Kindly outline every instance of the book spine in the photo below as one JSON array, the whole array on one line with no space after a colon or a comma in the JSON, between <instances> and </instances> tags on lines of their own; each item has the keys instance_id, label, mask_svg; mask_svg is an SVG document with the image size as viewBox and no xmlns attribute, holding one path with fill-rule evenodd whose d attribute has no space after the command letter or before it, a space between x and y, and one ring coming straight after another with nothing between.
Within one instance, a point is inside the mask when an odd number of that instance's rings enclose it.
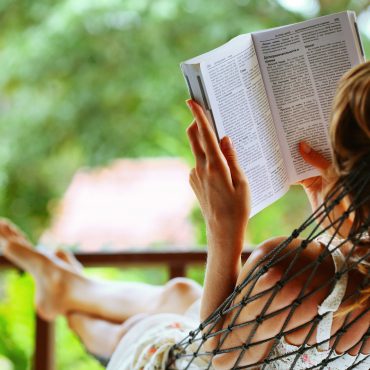
<instances>
[{"instance_id":1,"label":"book spine","mask_svg":"<svg viewBox=\"0 0 370 370\"><path fill-rule=\"evenodd\" d=\"M197 79L202 97L203 103L202 105L208 113L208 115L211 120L212 125L217 137L217 140L220 141L219 135L217 129L214 117L213 112L208 101L203 84L201 77L198 74Z\"/></svg>"},{"instance_id":2,"label":"book spine","mask_svg":"<svg viewBox=\"0 0 370 370\"><path fill-rule=\"evenodd\" d=\"M362 43L359 32L357 23L358 22L354 21L354 25L356 33L357 39L358 39L358 43L360 47L361 53L365 61L365 55Z\"/></svg>"}]
</instances>

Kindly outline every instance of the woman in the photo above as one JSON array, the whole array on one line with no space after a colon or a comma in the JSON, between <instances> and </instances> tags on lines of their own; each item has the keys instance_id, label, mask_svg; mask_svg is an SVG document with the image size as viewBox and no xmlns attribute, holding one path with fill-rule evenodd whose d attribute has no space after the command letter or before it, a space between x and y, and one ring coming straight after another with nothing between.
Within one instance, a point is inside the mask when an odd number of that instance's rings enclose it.
<instances>
[{"instance_id":1,"label":"woman","mask_svg":"<svg viewBox=\"0 0 370 370\"><path fill-rule=\"evenodd\" d=\"M327 243L336 245L330 254L324 255L327 245L323 239L306 242L297 237L290 239L279 237L265 241L255 250L245 264L241 266L241 253L250 210L249 187L240 168L230 139L224 137L219 144L200 106L190 100L189 105L195 119L187 131L196 163L190 175L190 182L198 199L206 222L208 242L208 257L203 292L197 284L187 279L176 279L161 287L128 283L113 284L89 280L82 275L79 267L68 255L48 256L32 249L20 232L5 222L0 224L3 252L10 260L33 275L36 281L36 302L40 315L50 320L59 314L67 315L71 327L93 353L107 357L114 353L107 369L159 369L168 366L167 358L173 345L181 341L187 332L211 317L218 308L231 294L232 304L240 306L238 317L231 311L222 313L212 326L208 320L200 328L199 333L204 336L201 350L208 356L202 356L190 339L174 366L178 368L206 369L210 360L215 369L244 368L287 369L313 368L324 359L334 356L334 361L323 363L321 368L342 369L351 367L359 359L358 369L370 369L370 342L368 338L370 317L369 252L370 243L368 234L356 244L336 242L330 236ZM340 184L355 171L362 182L361 188L350 188L345 196L323 215L320 224L330 232L347 240L349 235L354 235L364 226L369 230L370 200L370 183L367 179L370 172L370 63L365 63L348 72L341 80L335 99L330 129L334 161L332 166L306 143L300 143L300 152L306 161L322 171L322 175L302 182L313 208L316 209L336 182ZM263 266L256 280L243 285L259 266ZM275 261L271 266L264 262L271 253L275 253ZM364 199L354 211L351 207L353 199ZM287 355L301 350L300 357L296 359ZM326 284L334 275L337 279L333 286ZM356 268L345 268L349 263L356 263ZM357 170L360 163L366 170ZM243 302L243 297L254 298ZM278 248L285 243L285 250ZM254 324L244 326L245 321Z\"/></svg>"}]
</instances>

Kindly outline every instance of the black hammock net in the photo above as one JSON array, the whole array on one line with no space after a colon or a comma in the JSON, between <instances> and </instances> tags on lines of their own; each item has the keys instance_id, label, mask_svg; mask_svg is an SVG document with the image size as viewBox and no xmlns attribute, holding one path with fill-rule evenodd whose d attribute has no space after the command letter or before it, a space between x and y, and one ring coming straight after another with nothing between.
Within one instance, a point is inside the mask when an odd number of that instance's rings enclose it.
<instances>
[{"instance_id":1,"label":"black hammock net","mask_svg":"<svg viewBox=\"0 0 370 370\"><path fill-rule=\"evenodd\" d=\"M370 199L367 188L370 180L369 167L365 161L344 180L330 191L323 204L298 228L284 241L261 259L244 280L237 286L229 297L203 322L172 348L167 365L167 369L213 369L212 361L216 355L229 354L233 362L226 367L232 369L354 369L369 369L370 355L366 355L364 349L370 337L369 325L365 323L365 333L352 347L341 353L336 350L341 338L370 311L369 301L364 302L359 315L343 314L344 322L338 329L319 342L312 340L315 330L330 312L320 314L319 309L313 320L293 328L289 324L299 307L309 301L310 297L322 289L333 291L338 282L352 270L357 269L360 263L367 265L370 258L369 238L370 216L355 230L351 230L347 239L339 239L339 231L350 215ZM311 284L320 266L327 257L334 253L345 244L350 246L349 253L345 255L345 261L325 283L313 289ZM278 293L290 281L297 278L305 273L305 281L297 297L290 305L274 310L269 309ZM255 294L253 290L259 278L284 259L289 259L288 267L284 270L282 278L271 288ZM297 272L293 270L300 256L309 243L325 234L329 236L318 257ZM272 337L259 339L256 334L259 326L283 312L287 313L280 330L275 330ZM291 346L289 351L278 351L279 344L286 336L307 327L307 334L300 346ZM263 304L257 317L242 322L241 315L253 302L264 297ZM355 291L344 299L342 303L351 302L358 297L363 289L369 286L370 268ZM333 219L333 210L349 192L353 199L346 211ZM252 350L267 343L267 355L257 361L248 360ZM241 345L232 345L227 340L231 335L237 336ZM314 362L308 355L314 348L321 352ZM292 242L304 233L308 236L300 240L297 247L291 248ZM347 357L345 364L340 365L340 358ZM211 347L204 342L210 343L213 339L217 344ZM243 327L244 339L238 332ZM326 350L322 352L322 346L326 346Z\"/></svg>"}]
</instances>

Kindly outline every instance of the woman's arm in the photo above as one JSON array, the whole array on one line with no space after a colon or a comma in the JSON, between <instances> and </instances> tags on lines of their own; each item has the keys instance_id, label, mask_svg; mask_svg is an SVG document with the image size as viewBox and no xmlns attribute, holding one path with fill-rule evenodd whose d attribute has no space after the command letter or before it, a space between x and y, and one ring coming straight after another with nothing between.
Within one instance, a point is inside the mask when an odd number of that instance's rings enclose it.
<instances>
[{"instance_id":1,"label":"woman's arm","mask_svg":"<svg viewBox=\"0 0 370 370\"><path fill-rule=\"evenodd\" d=\"M195 166L190 175L190 183L199 201L206 225L208 244L208 255L201 309L201 320L206 319L229 295L234 290L241 266L241 254L244 242L244 236L250 213L250 196L248 184L244 174L238 163L235 151L229 138L223 138L220 145L201 107L193 101L187 102L196 120L189 126L187 131L193 154L195 158Z\"/></svg>"}]
</instances>

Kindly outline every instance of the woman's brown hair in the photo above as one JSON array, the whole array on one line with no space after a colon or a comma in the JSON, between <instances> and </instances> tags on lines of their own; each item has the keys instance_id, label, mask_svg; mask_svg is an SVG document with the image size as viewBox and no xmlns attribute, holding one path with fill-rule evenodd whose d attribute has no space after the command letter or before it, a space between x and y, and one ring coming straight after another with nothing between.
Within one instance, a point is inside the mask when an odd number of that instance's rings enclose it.
<instances>
[{"instance_id":1,"label":"woman's brown hair","mask_svg":"<svg viewBox=\"0 0 370 370\"><path fill-rule=\"evenodd\" d=\"M333 152L333 160L334 170L340 182L345 183L346 181L361 164L363 170L361 176L364 178L369 178L370 172L370 61L357 66L346 73L340 80L334 100L330 129L330 136ZM354 210L353 233L365 225L369 225L370 207L370 198ZM361 289L359 296L353 303L339 313L344 314L369 302L370 296L370 287L369 285ZM356 199L364 199L369 198L370 192L370 181L365 181L360 190L358 189L348 193L349 201L352 202ZM367 277L370 273L370 262L365 260L357 264L357 269ZM370 242L365 243L370 250ZM367 235L368 237L369 227L367 227Z\"/></svg>"}]
</instances>

